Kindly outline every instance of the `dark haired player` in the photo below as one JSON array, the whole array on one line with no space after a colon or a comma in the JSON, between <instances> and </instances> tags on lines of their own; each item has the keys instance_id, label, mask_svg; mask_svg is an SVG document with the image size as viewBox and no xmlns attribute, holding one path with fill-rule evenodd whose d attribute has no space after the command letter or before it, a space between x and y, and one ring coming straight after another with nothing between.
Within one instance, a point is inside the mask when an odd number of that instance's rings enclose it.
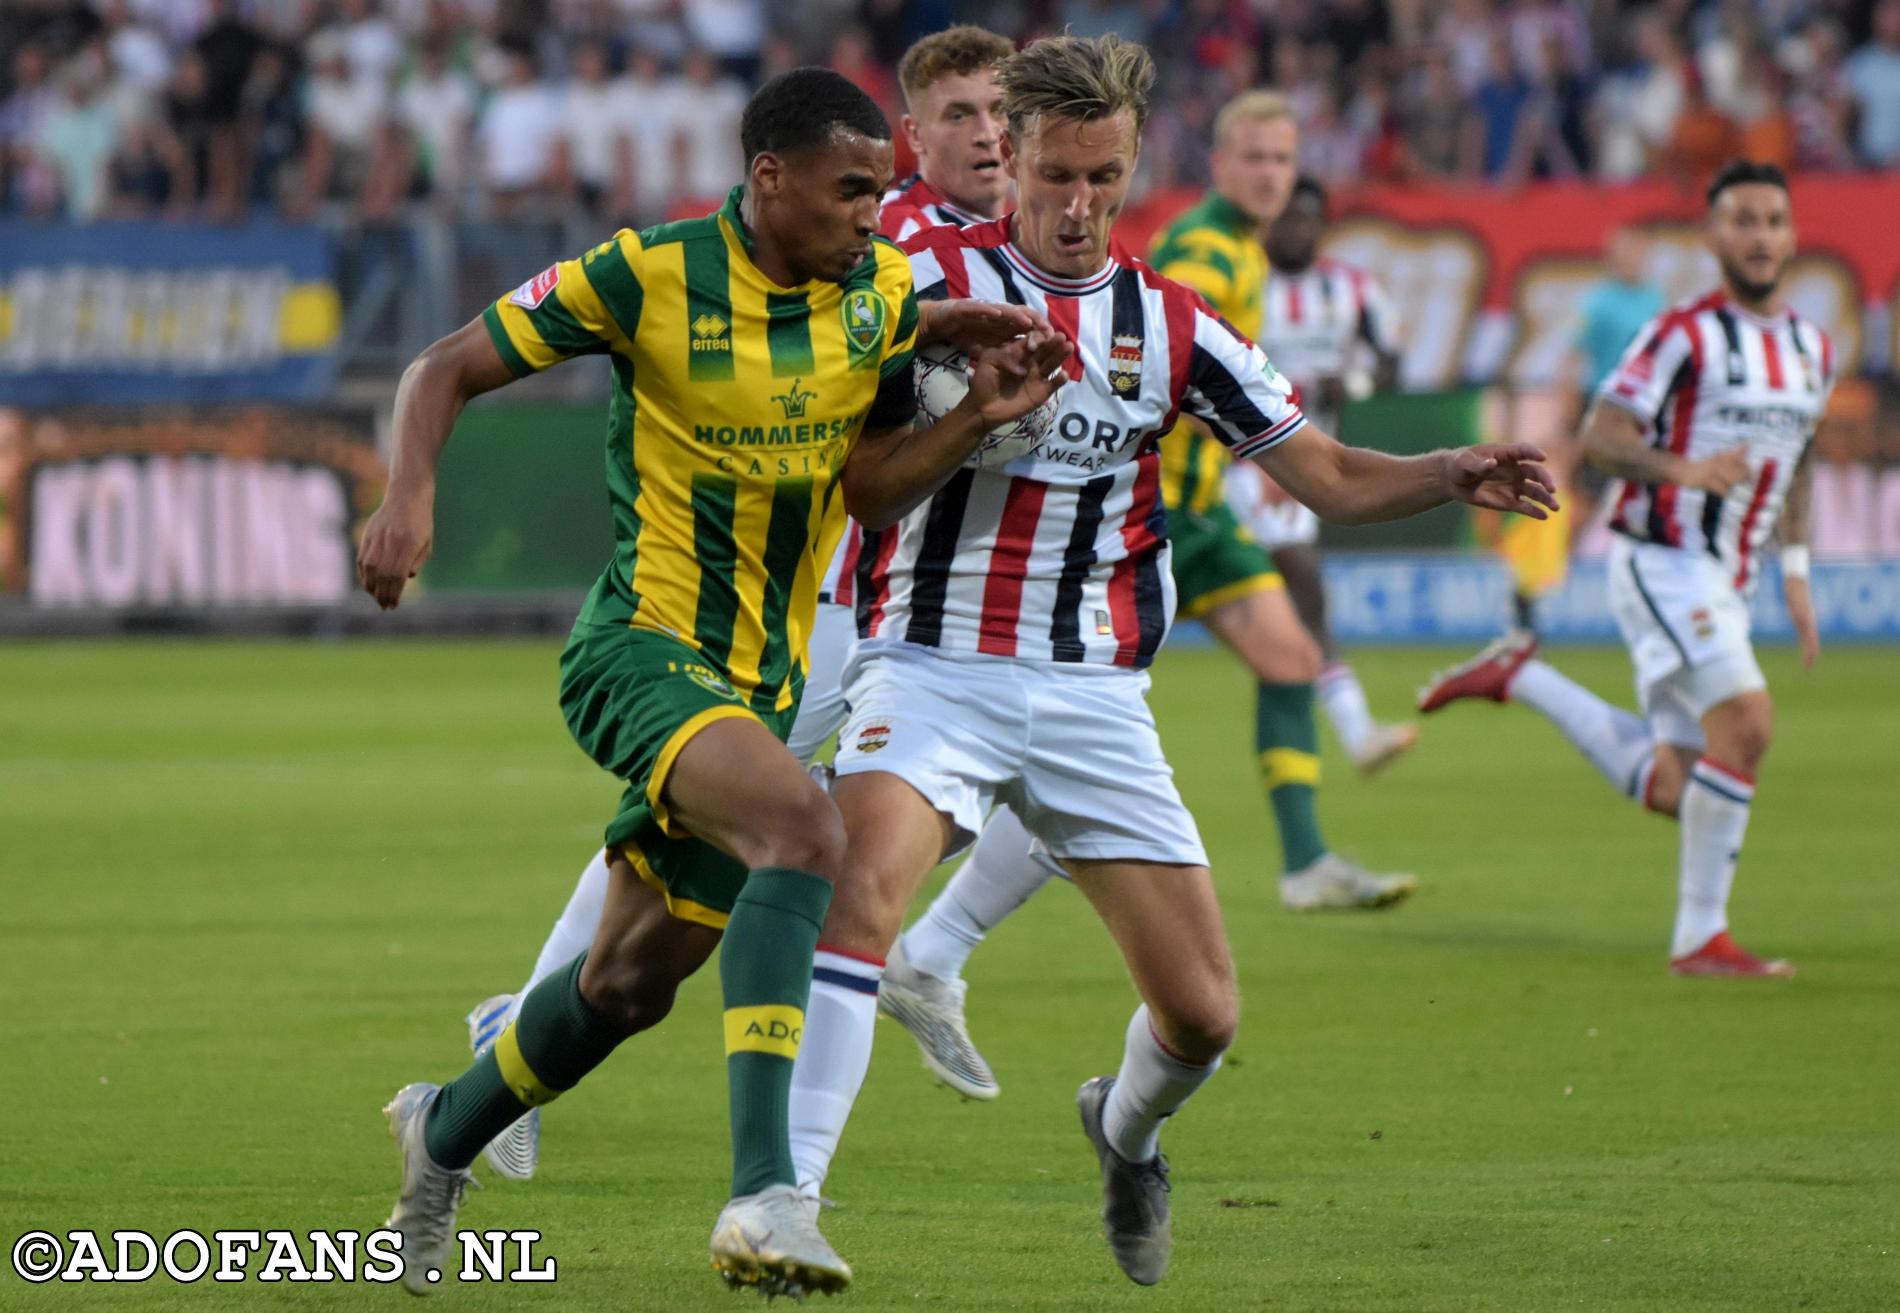
<instances>
[{"instance_id":1,"label":"dark haired player","mask_svg":"<svg viewBox=\"0 0 1900 1313\"><path fill-rule=\"evenodd\" d=\"M1621 482L1610 489L1616 535L1609 568L1610 603L1634 664L1641 718L1610 705L1535 658L1535 636L1513 633L1435 681L1420 697L1427 713L1463 697L1524 702L1549 718L1611 783L1635 803L1680 822L1679 896L1669 967L1682 976L1792 976L1790 963L1758 959L1729 937L1726 907L1755 792L1755 775L1772 735L1772 704L1750 643L1748 600L1759 580L1763 553L1779 527L1782 591L1807 667L1818 657L1819 643L1808 579L1811 440L1835 380L1834 348L1820 328L1786 307L1782 284L1796 241L1786 178L1773 166L1739 162L1724 169L1709 186L1706 240L1721 269L1720 289L1652 319L1601 387L1581 435L1587 459Z\"/></svg>"},{"instance_id":2,"label":"dark haired player","mask_svg":"<svg viewBox=\"0 0 1900 1313\"><path fill-rule=\"evenodd\" d=\"M851 1277L794 1193L785 1108L818 937L846 845L838 810L783 744L799 700L819 576L850 511L882 522L926 499L969 455L983 432L1046 401L1068 343L1040 333L976 353L969 397L939 424L917 431L910 361L919 317L907 260L877 234L879 197L891 178L890 128L874 103L843 77L803 68L771 80L750 101L741 128L749 175L716 214L616 237L535 277L424 354L406 371L396 400L390 492L364 533L358 573L382 607L393 607L429 552L435 464L467 399L578 354L608 354L615 365L606 454L617 551L584 606L561 659L561 705L577 742L629 786L605 834L613 878L593 948L535 986L493 1046L450 1085L409 1084L386 1109L403 1157L402 1191L389 1223L403 1234L403 1284L424 1294L447 1257L470 1162L501 1129L574 1085L622 1041L665 1017L677 988L719 946L733 1141L733 1194L712 1235L712 1262L729 1280L774 1292L841 1289Z\"/></svg>"}]
</instances>

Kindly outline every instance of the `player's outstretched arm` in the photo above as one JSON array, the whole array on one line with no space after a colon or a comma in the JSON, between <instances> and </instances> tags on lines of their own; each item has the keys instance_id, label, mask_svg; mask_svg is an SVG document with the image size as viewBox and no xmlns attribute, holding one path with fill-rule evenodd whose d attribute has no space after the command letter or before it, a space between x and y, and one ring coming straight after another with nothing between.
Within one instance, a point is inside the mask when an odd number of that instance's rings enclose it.
<instances>
[{"instance_id":1,"label":"player's outstretched arm","mask_svg":"<svg viewBox=\"0 0 1900 1313\"><path fill-rule=\"evenodd\" d=\"M1033 332L1051 333L1053 328L1041 313L1028 306L984 301L976 299L930 300L918 299L917 347L940 342L967 353L990 347L1003 346L1018 337Z\"/></svg>"},{"instance_id":2,"label":"player's outstretched arm","mask_svg":"<svg viewBox=\"0 0 1900 1313\"><path fill-rule=\"evenodd\" d=\"M904 426L865 432L842 469L841 482L847 511L866 528L875 531L892 525L935 493L971 455L982 435L1043 405L1067 379L1059 371L1073 349L1065 335L1035 332L1004 345L972 354L970 385L965 397L937 423L923 429Z\"/></svg>"},{"instance_id":3,"label":"player's outstretched arm","mask_svg":"<svg viewBox=\"0 0 1900 1313\"><path fill-rule=\"evenodd\" d=\"M356 561L360 583L384 611L396 607L407 581L415 576L429 555L432 544L435 479L438 462L460 412L469 399L513 381L514 376L502 360L482 321L478 319L431 345L408 366L399 383L393 414L391 473L384 500L365 528Z\"/></svg>"},{"instance_id":4,"label":"player's outstretched arm","mask_svg":"<svg viewBox=\"0 0 1900 1313\"><path fill-rule=\"evenodd\" d=\"M1330 523L1357 524L1404 518L1452 501L1544 519L1558 506L1555 481L1543 464L1544 452L1526 444L1488 444L1401 457L1339 443L1309 423L1284 441L1253 458L1256 463L1288 492Z\"/></svg>"}]
</instances>

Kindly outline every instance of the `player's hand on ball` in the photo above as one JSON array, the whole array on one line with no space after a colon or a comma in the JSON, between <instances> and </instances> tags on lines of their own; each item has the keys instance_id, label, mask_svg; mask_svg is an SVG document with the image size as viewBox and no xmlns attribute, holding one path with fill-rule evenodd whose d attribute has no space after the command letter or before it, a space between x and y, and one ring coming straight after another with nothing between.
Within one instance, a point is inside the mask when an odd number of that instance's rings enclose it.
<instances>
[{"instance_id":1,"label":"player's hand on ball","mask_svg":"<svg viewBox=\"0 0 1900 1313\"><path fill-rule=\"evenodd\" d=\"M1549 519L1549 512L1558 509L1557 484L1544 464L1545 452L1529 444L1484 444L1445 452L1447 482L1452 498L1477 507L1521 514L1537 520Z\"/></svg>"},{"instance_id":2,"label":"player's hand on ball","mask_svg":"<svg viewBox=\"0 0 1900 1313\"><path fill-rule=\"evenodd\" d=\"M396 607L407 581L415 577L432 549L433 517L432 498L387 498L367 523L357 555L357 570L360 583L384 611Z\"/></svg>"},{"instance_id":3,"label":"player's hand on ball","mask_svg":"<svg viewBox=\"0 0 1900 1313\"><path fill-rule=\"evenodd\" d=\"M974 299L919 302L918 346L941 342L967 354L989 347L1003 346L1026 334L1053 331L1051 325L1041 313L1028 306L990 302Z\"/></svg>"},{"instance_id":4,"label":"player's hand on ball","mask_svg":"<svg viewBox=\"0 0 1900 1313\"><path fill-rule=\"evenodd\" d=\"M1062 368L1072 355L1073 345L1061 332L1037 330L1017 338L1004 345L977 351L971 358L968 401L978 408L979 417L988 429L1005 424L1043 406L1068 380Z\"/></svg>"}]
</instances>

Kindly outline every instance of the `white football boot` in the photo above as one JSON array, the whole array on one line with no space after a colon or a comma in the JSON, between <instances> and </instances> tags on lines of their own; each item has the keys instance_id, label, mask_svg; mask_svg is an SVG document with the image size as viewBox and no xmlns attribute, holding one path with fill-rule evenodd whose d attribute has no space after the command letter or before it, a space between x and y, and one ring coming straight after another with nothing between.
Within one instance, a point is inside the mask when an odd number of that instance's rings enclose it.
<instances>
[{"instance_id":1,"label":"white football boot","mask_svg":"<svg viewBox=\"0 0 1900 1313\"><path fill-rule=\"evenodd\" d=\"M974 1046L967 1029L964 1012L967 983L960 978L949 980L922 972L907 963L901 936L890 952L879 986L878 1010L907 1029L918 1044L924 1065L938 1080L966 1099L985 1101L996 1099L1001 1090L988 1064Z\"/></svg>"},{"instance_id":2,"label":"white football boot","mask_svg":"<svg viewBox=\"0 0 1900 1313\"><path fill-rule=\"evenodd\" d=\"M455 1221L461 1198L473 1179L468 1169L452 1170L439 1167L428 1156L424 1133L428 1112L441 1087L421 1081L403 1087L383 1110L402 1157L401 1195L384 1226L401 1234L402 1285L416 1296L430 1294L445 1273L455 1270L451 1251L455 1236Z\"/></svg>"},{"instance_id":3,"label":"white football boot","mask_svg":"<svg viewBox=\"0 0 1900 1313\"><path fill-rule=\"evenodd\" d=\"M1415 746L1418 736L1417 726L1410 723L1386 724L1375 724L1371 732L1351 755L1354 766L1364 776L1371 777Z\"/></svg>"},{"instance_id":4,"label":"white football boot","mask_svg":"<svg viewBox=\"0 0 1900 1313\"><path fill-rule=\"evenodd\" d=\"M816 1225L819 1201L781 1183L754 1194L732 1199L720 1213L710 1243L712 1265L731 1287L756 1289L770 1298L781 1294L799 1298L815 1290L829 1295L844 1290L852 1278L851 1270L824 1238Z\"/></svg>"},{"instance_id":5,"label":"white football boot","mask_svg":"<svg viewBox=\"0 0 1900 1313\"><path fill-rule=\"evenodd\" d=\"M1285 906L1295 911L1379 909L1399 903L1416 891L1419 881L1411 874L1376 874L1334 853L1328 853L1306 867L1283 876L1280 882L1280 895Z\"/></svg>"},{"instance_id":6,"label":"white football boot","mask_svg":"<svg viewBox=\"0 0 1900 1313\"><path fill-rule=\"evenodd\" d=\"M499 1176L522 1182L533 1178L537 1167L541 1109L535 1108L528 1111L482 1149L482 1156ZM518 995L500 994L485 1000L467 1015L471 1050L477 1058L489 1050L514 1018Z\"/></svg>"},{"instance_id":7,"label":"white football boot","mask_svg":"<svg viewBox=\"0 0 1900 1313\"><path fill-rule=\"evenodd\" d=\"M1104 1196L1102 1216L1105 1235L1116 1263L1131 1280L1143 1286L1156 1284L1165 1276L1171 1260L1170 1169L1167 1157L1158 1153L1146 1163L1131 1163L1121 1157L1108 1142L1103 1126L1104 1110L1116 1078L1103 1075L1085 1082L1078 1091L1077 1102L1083 1128L1097 1154L1102 1173Z\"/></svg>"}]
</instances>

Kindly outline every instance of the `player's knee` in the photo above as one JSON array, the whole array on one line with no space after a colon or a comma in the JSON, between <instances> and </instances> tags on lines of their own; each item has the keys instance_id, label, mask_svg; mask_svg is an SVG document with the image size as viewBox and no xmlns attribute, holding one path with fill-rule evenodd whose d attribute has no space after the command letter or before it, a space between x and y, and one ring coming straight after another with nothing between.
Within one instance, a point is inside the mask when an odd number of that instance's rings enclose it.
<instances>
[{"instance_id":1,"label":"player's knee","mask_svg":"<svg viewBox=\"0 0 1900 1313\"><path fill-rule=\"evenodd\" d=\"M754 869L766 866L786 867L834 879L844 861L846 837L842 819L833 800L813 782L808 789L760 808L752 836L740 856Z\"/></svg>"},{"instance_id":2,"label":"player's knee","mask_svg":"<svg viewBox=\"0 0 1900 1313\"><path fill-rule=\"evenodd\" d=\"M1163 1043L1180 1058L1191 1063L1203 1064L1214 1061L1232 1044L1238 1032L1239 1008L1236 992L1229 988L1209 989L1196 998L1173 1003L1156 1021Z\"/></svg>"},{"instance_id":3,"label":"player's knee","mask_svg":"<svg viewBox=\"0 0 1900 1313\"><path fill-rule=\"evenodd\" d=\"M909 899L900 889L904 882L864 865L847 862L844 872L835 886L822 937L826 943L882 957L896 940Z\"/></svg>"}]
</instances>

